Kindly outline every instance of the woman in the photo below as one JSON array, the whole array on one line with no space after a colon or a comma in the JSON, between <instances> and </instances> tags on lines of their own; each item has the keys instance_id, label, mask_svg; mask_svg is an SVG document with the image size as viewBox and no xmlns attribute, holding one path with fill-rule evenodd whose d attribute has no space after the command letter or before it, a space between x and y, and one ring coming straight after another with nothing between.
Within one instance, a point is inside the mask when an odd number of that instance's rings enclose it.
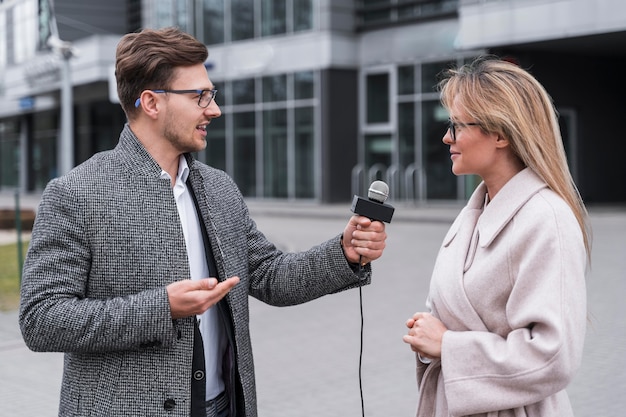
<instances>
[{"instance_id":1,"label":"woman","mask_svg":"<svg viewBox=\"0 0 626 417\"><path fill-rule=\"evenodd\" d=\"M452 170L455 175L477 174L482 180L444 238L434 269L427 304L428 312L419 312L407 321L408 333L403 339L416 352L419 395L417 416L572 416L572 410L565 390L581 361L586 325L586 300L585 275L590 255L590 232L586 210L569 171L554 107L548 94L537 80L517 65L491 57L482 57L469 65L449 70L439 85L442 104L449 111L450 123L442 142L450 147Z\"/></svg>"}]
</instances>

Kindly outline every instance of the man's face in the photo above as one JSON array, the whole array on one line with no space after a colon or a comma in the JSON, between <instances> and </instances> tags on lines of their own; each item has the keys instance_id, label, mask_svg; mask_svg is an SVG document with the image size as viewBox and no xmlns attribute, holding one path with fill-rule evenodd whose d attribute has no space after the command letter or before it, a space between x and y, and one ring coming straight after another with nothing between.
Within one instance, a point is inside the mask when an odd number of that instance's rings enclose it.
<instances>
[{"instance_id":1,"label":"man's face","mask_svg":"<svg viewBox=\"0 0 626 417\"><path fill-rule=\"evenodd\" d=\"M199 93L193 92L191 93L163 93L167 95L163 101L166 107L165 118L162 126L164 138L180 153L194 152L202 150L206 147L206 130L212 119L221 116L221 111L214 99L205 109L199 105ZM170 86L170 90L214 90L214 86L209 79L204 65L199 64L191 66L176 68L174 80ZM206 91L203 95L209 95L210 91Z\"/></svg>"}]
</instances>

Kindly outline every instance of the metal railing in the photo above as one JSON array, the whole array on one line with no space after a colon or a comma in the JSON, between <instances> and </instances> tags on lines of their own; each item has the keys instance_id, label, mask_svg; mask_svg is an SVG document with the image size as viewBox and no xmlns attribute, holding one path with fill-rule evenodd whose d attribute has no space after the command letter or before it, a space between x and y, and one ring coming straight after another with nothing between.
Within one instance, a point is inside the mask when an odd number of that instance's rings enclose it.
<instances>
[{"instance_id":1,"label":"metal railing","mask_svg":"<svg viewBox=\"0 0 626 417\"><path fill-rule=\"evenodd\" d=\"M423 201L426 197L426 183L424 170L415 164L411 164L404 168L398 165L392 165L388 167L380 162L367 168L360 164L354 166L352 170L352 176L351 180L352 194L357 195L367 195L369 186L373 181L380 180L386 182L389 187L389 200L414 202Z\"/></svg>"}]
</instances>

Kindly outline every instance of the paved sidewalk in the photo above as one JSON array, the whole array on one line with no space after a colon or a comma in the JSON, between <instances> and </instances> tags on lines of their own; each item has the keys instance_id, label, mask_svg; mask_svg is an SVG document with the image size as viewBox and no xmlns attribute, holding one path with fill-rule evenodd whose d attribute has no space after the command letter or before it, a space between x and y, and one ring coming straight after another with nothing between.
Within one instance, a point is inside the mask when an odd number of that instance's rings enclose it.
<instances>
[{"instance_id":1,"label":"paved sidewalk","mask_svg":"<svg viewBox=\"0 0 626 417\"><path fill-rule=\"evenodd\" d=\"M359 383L360 325L359 291L353 290L322 298L301 306L277 308L250 299L251 324L257 379L260 417L361 416ZM366 417L410 417L414 415L416 393L413 355L401 339L405 332L404 321L415 311L422 309L435 256L442 239L460 205L439 205L417 206L391 203L397 207L393 222L386 227L389 237L385 255L374 264L374 282L362 290L364 320L362 382ZM589 323L583 364L569 389L576 417L616 417L624 415L626 382L626 283L626 207L592 208L590 212L594 229L593 265L588 281ZM3 415L14 417L56 416L63 355L56 353L33 353L24 346L17 324L17 311L0 312L0 398ZM248 205L260 229L280 248L292 251L305 249L341 232L350 214L349 204L324 206L305 203L253 202Z\"/></svg>"}]
</instances>

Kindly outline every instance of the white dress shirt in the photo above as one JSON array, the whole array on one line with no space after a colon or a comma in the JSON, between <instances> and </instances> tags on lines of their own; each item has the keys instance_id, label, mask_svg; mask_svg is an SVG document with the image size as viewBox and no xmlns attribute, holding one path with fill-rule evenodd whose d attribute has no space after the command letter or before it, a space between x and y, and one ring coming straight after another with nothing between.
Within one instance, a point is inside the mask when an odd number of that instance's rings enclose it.
<instances>
[{"instance_id":1,"label":"white dress shirt","mask_svg":"<svg viewBox=\"0 0 626 417\"><path fill-rule=\"evenodd\" d=\"M179 161L179 167L173 191L184 235L192 280L197 280L217 275L214 270L212 276L206 260L204 243L200 223L193 199L187 187L186 183L189 173L189 168L185 157L181 155ZM224 383L222 377L222 359L225 347L223 328L218 313L217 306L213 306L204 313L197 316L200 331L203 339L206 369L206 399L209 400L214 398L224 390ZM171 180L170 174L162 170L161 177Z\"/></svg>"}]
</instances>

